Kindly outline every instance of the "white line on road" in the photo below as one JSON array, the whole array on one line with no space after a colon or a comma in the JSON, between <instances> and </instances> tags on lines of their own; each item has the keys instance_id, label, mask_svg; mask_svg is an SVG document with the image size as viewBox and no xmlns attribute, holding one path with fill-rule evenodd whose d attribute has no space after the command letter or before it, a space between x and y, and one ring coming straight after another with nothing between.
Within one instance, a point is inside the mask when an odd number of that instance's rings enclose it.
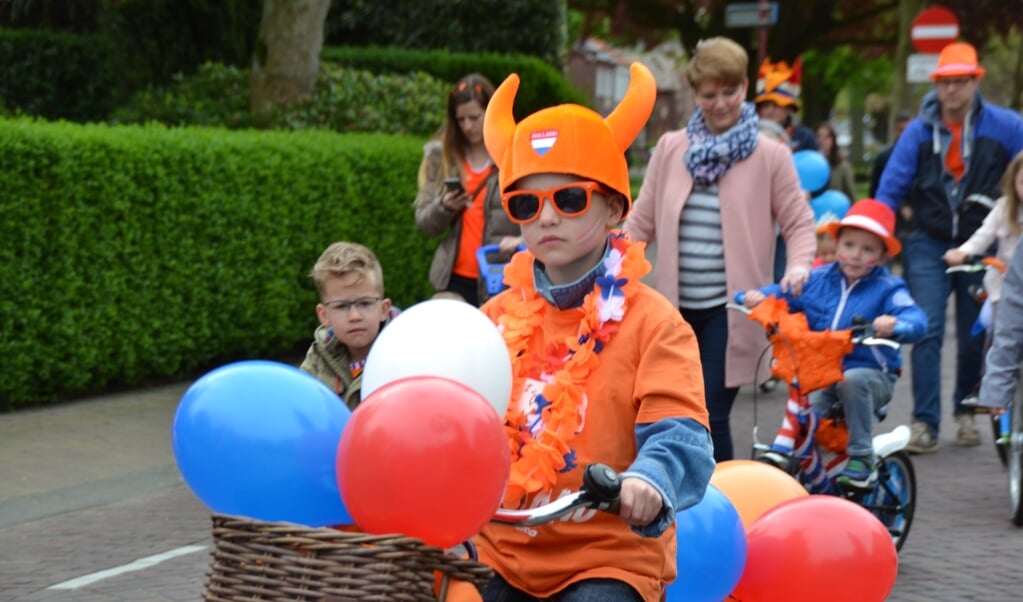
<instances>
[{"instance_id":1,"label":"white line on road","mask_svg":"<svg viewBox=\"0 0 1023 602\"><path fill-rule=\"evenodd\" d=\"M135 571L146 569L173 558L204 550L208 547L204 545L192 545L177 548L158 554L138 559L130 563L86 575L53 585L46 589L52 590L74 590L108 578Z\"/></svg>"}]
</instances>

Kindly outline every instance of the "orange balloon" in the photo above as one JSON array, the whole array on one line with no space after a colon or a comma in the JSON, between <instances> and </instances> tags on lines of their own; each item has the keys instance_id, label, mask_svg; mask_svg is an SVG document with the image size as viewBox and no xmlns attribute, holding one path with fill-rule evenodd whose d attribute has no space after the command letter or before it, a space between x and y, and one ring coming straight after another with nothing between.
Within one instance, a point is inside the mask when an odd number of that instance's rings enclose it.
<instances>
[{"instance_id":1,"label":"orange balloon","mask_svg":"<svg viewBox=\"0 0 1023 602\"><path fill-rule=\"evenodd\" d=\"M765 512L788 500L807 496L808 492L795 478L773 466L753 460L730 460L718 463L709 482L719 489L732 503L736 509L747 531L752 523Z\"/></svg>"}]
</instances>

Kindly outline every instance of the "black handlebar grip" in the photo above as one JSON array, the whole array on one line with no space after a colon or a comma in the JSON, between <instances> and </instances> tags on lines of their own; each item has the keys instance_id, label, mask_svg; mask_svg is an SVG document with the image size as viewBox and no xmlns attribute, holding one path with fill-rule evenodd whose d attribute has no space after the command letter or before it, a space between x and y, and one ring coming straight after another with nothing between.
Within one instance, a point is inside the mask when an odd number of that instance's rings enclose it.
<instances>
[{"instance_id":1,"label":"black handlebar grip","mask_svg":"<svg viewBox=\"0 0 1023 602\"><path fill-rule=\"evenodd\" d=\"M583 487L595 501L608 503L617 501L621 490L621 479L617 472L603 464L590 464L585 469L583 476Z\"/></svg>"}]
</instances>

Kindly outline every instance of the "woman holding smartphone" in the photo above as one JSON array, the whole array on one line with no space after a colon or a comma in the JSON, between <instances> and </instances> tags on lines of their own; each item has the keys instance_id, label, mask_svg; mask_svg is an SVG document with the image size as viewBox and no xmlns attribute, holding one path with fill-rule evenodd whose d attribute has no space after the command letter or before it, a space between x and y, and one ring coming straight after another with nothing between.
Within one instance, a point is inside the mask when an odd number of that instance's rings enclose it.
<instances>
[{"instance_id":1,"label":"woman holding smartphone","mask_svg":"<svg viewBox=\"0 0 1023 602\"><path fill-rule=\"evenodd\" d=\"M436 292L435 297L457 298L478 306L484 301L485 290L476 257L477 250L483 245L497 244L503 253L512 254L520 242L519 227L508 220L501 203L497 172L483 143L483 116L494 90L493 84L481 75L473 73L461 78L452 89L448 97L445 120L436 134L424 147L424 157L418 173L418 193L415 202L416 223L423 232L431 236L446 236L436 250L428 277Z\"/></svg>"}]
</instances>

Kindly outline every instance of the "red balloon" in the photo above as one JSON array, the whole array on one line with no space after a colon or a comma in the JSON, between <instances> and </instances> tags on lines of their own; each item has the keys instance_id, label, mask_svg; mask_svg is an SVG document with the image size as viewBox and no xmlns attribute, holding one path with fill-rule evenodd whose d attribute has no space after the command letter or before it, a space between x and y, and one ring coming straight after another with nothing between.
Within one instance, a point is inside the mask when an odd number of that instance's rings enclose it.
<instances>
[{"instance_id":1,"label":"red balloon","mask_svg":"<svg viewBox=\"0 0 1023 602\"><path fill-rule=\"evenodd\" d=\"M510 473L510 453L503 423L490 403L475 390L451 379L429 376L417 376L397 380L378 388L355 409L344 429L337 451L337 478L342 497L354 521L364 531L377 534L400 533L420 539L431 545L446 548L467 540L486 524L500 505Z\"/></svg>"},{"instance_id":2,"label":"red balloon","mask_svg":"<svg viewBox=\"0 0 1023 602\"><path fill-rule=\"evenodd\" d=\"M747 560L743 574L731 597L741 602L818 602L825 599L831 602L883 602L894 585L898 569L897 553L890 535L878 519L859 505L839 497L823 495L812 495L786 501L766 512L751 525L747 532Z\"/></svg>"}]
</instances>

